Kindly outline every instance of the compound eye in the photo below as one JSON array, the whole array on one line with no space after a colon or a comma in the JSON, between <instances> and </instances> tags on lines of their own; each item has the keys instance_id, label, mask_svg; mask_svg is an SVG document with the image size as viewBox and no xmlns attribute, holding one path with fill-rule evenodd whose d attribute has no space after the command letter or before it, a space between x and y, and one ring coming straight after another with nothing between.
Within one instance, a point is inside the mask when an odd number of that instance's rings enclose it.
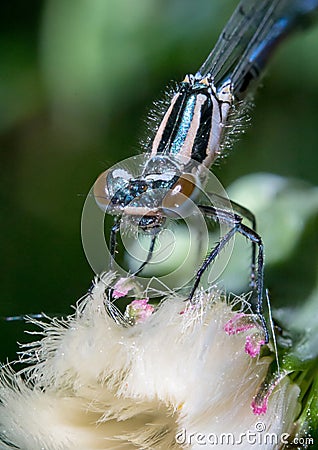
<instances>
[{"instance_id":1,"label":"compound eye","mask_svg":"<svg viewBox=\"0 0 318 450\"><path fill-rule=\"evenodd\" d=\"M96 203L103 211L106 211L109 205L110 201L110 200L107 188L107 179L109 171L110 170L108 170L100 174L95 183L93 191Z\"/></svg>"},{"instance_id":2,"label":"compound eye","mask_svg":"<svg viewBox=\"0 0 318 450\"><path fill-rule=\"evenodd\" d=\"M167 215L174 215L173 212L177 213L178 215L191 214L191 212L188 212L193 199L197 193L198 189L195 176L191 174L187 173L181 176L165 196L163 200L162 205Z\"/></svg>"}]
</instances>

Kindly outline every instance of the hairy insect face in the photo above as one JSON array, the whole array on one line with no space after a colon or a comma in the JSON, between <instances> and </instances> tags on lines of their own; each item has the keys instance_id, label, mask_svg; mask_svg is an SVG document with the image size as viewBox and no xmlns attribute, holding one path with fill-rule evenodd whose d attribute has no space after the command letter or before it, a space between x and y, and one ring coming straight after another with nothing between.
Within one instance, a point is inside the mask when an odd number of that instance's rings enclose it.
<instances>
[{"instance_id":1,"label":"hairy insect face","mask_svg":"<svg viewBox=\"0 0 318 450\"><path fill-rule=\"evenodd\" d=\"M94 184L94 196L98 205L103 211L116 216L128 215L132 217L139 217L139 226L143 229L159 227L163 224L165 217L183 217L193 213L191 205L199 194L201 181L199 181L197 163L192 167L188 160L187 168L188 172L184 172L184 166L180 167L180 163L176 164L171 157L159 156L150 158L142 169L141 174L137 176L132 172L118 166L102 173Z\"/></svg>"}]
</instances>

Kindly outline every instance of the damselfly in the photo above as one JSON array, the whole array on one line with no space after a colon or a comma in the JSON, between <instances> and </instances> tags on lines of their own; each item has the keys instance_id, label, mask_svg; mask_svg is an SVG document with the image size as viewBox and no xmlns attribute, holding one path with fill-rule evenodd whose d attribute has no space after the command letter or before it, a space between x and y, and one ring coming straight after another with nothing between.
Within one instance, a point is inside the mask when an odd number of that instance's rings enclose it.
<instances>
[{"instance_id":1,"label":"damselfly","mask_svg":"<svg viewBox=\"0 0 318 450\"><path fill-rule=\"evenodd\" d=\"M264 254L262 238L256 233L256 223L253 214L243 207L231 202L231 209L200 204L200 191L204 184L204 169L209 168L222 153L227 136L227 126L234 116L241 113L248 103L269 59L279 42L295 29L312 19L318 5L318 0L242 0L222 32L213 50L195 75L187 75L175 91L149 144L147 155L139 176L134 176L125 169L118 166L101 174L95 184L94 193L98 206L115 217L110 237L110 254L115 259L116 238L123 215L125 219L135 223L141 230L152 234L148 255L135 274L139 274L151 259L157 237L167 217L181 217L185 214L191 214L190 203L194 201L205 216L229 225L229 230L210 252L197 272L189 297L192 302L203 274L235 234L240 233L252 243L252 285L257 295L256 303L253 308L263 327L267 343L268 333L262 307L263 291ZM242 223L243 216L251 221L251 228Z\"/></svg>"}]
</instances>

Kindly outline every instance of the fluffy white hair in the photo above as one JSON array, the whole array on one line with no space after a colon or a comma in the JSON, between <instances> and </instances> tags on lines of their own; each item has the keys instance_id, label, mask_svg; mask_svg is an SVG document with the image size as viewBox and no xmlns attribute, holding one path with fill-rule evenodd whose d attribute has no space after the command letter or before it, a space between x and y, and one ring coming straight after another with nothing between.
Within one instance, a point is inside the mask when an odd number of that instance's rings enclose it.
<instances>
[{"instance_id":1,"label":"fluffy white hair","mask_svg":"<svg viewBox=\"0 0 318 450\"><path fill-rule=\"evenodd\" d=\"M224 331L224 326L236 313L216 288L200 295L200 307L188 307L183 298L173 295L167 298L153 314L141 323L125 327L117 323L106 313L104 303L107 286L113 275L106 274L96 280L92 291L77 304L75 314L63 320L51 319L36 322L41 328L42 339L23 349L23 359L28 365L24 371L15 373L10 366L3 367L0 388L0 433L1 449L46 450L153 449L202 448L202 438L207 440L204 448L256 449L255 444L245 441L243 433L254 433L258 439L257 448L266 450L279 448L262 439L266 433L278 436L291 431L298 408L297 399L300 389L285 376L270 396L266 414L257 417L252 411L251 404L265 376L273 358L269 356L251 358L244 350L246 332L228 336ZM228 434L238 440L236 445L221 443L221 437Z\"/></svg>"}]
</instances>

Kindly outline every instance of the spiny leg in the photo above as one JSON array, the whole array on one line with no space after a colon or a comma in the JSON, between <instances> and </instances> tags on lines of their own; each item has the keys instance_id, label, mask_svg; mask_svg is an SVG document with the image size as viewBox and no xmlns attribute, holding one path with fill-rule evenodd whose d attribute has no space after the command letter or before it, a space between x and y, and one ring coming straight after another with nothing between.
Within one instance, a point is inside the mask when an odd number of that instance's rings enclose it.
<instances>
[{"instance_id":1,"label":"spiny leg","mask_svg":"<svg viewBox=\"0 0 318 450\"><path fill-rule=\"evenodd\" d=\"M263 300L264 259L264 247L260 236L252 229L242 224L242 219L239 215L231 213L227 211L208 206L199 206L200 210L206 215L219 222L232 224L233 226L221 239L219 243L213 248L201 266L196 275L195 281L189 296L189 300L192 301L195 292L200 282L204 272L219 254L225 246L237 232L248 238L251 242L258 246L257 275L256 289L257 295L256 313L260 319L265 335L265 343L268 343L269 337L265 319L263 313L263 308L262 304Z\"/></svg>"},{"instance_id":2,"label":"spiny leg","mask_svg":"<svg viewBox=\"0 0 318 450\"><path fill-rule=\"evenodd\" d=\"M257 232L256 219L253 213L247 208L237 203L218 194L214 193L208 193L208 198L213 201L214 197L219 204L221 200L221 204L225 209L230 202L230 204L235 213L237 213L247 219L251 223L251 227L254 232ZM256 279L255 275L256 265L256 244L253 240L252 245L251 271L251 276L250 285L254 291L256 288Z\"/></svg>"},{"instance_id":3,"label":"spiny leg","mask_svg":"<svg viewBox=\"0 0 318 450\"><path fill-rule=\"evenodd\" d=\"M132 274L135 276L137 276L144 268L149 262L151 259L153 255L153 252L155 245L156 240L158 236L158 233L155 233L152 237L146 260L142 263L140 267Z\"/></svg>"},{"instance_id":4,"label":"spiny leg","mask_svg":"<svg viewBox=\"0 0 318 450\"><path fill-rule=\"evenodd\" d=\"M114 264L116 251L117 243L117 234L120 228L120 219L117 217L115 217L113 225L111 229L110 238L109 242L111 259L110 262L110 270L112 270Z\"/></svg>"},{"instance_id":5,"label":"spiny leg","mask_svg":"<svg viewBox=\"0 0 318 450\"><path fill-rule=\"evenodd\" d=\"M108 314L116 323L127 326L128 324L120 310L114 305L114 301L113 296L114 289L110 288L107 293L104 302L106 310ZM111 229L110 238L109 242L111 259L110 264L110 269L112 269L114 264L117 244L117 234L120 228L120 218L115 217L113 225ZM152 237L151 243L148 252L146 260L142 264L139 268L133 275L138 275L143 269L147 263L151 260L153 253L154 248L158 233L155 233Z\"/></svg>"},{"instance_id":6,"label":"spiny leg","mask_svg":"<svg viewBox=\"0 0 318 450\"><path fill-rule=\"evenodd\" d=\"M114 265L116 251L117 243L117 234L120 228L120 218L116 217L115 216L113 225L111 229L109 243L111 259L110 260L110 270L112 270ZM117 313L112 307L114 289L111 286L107 291L105 296L104 303L106 311L111 318L117 323L116 317Z\"/></svg>"},{"instance_id":7,"label":"spiny leg","mask_svg":"<svg viewBox=\"0 0 318 450\"><path fill-rule=\"evenodd\" d=\"M193 297L195 292L199 285L204 272L219 254L225 246L231 239L237 231L237 229L235 225L228 233L226 233L216 246L212 250L205 259L198 271L197 271L194 283L189 296L189 300L193 303Z\"/></svg>"},{"instance_id":8,"label":"spiny leg","mask_svg":"<svg viewBox=\"0 0 318 450\"><path fill-rule=\"evenodd\" d=\"M235 202L231 202L231 204L236 213L237 213L249 220L251 223L251 228L256 234L257 232L256 219L254 215L250 210ZM255 276L256 266L256 249L257 245L255 241L252 241L252 245L251 274L250 285L253 289L257 288Z\"/></svg>"},{"instance_id":9,"label":"spiny leg","mask_svg":"<svg viewBox=\"0 0 318 450\"><path fill-rule=\"evenodd\" d=\"M257 280L256 284L257 288L257 297L256 312L261 322L265 335L265 343L267 344L269 341L269 335L263 311L263 300L264 278L264 246L261 238L258 234L248 227L242 224L240 224L237 230L238 232L253 242L258 246L258 251L257 274Z\"/></svg>"},{"instance_id":10,"label":"spiny leg","mask_svg":"<svg viewBox=\"0 0 318 450\"><path fill-rule=\"evenodd\" d=\"M129 326L129 323L119 309L114 303L113 295L114 289L110 288L107 293L105 297L104 303L106 311L111 318L118 324L125 326ZM120 228L120 218L114 218L114 223L111 229L110 238L110 248L111 260L110 267L112 270L113 262L115 261L115 257L117 244L117 234ZM155 233L152 237L146 260L145 260L133 275L138 275L149 262L152 257L154 248L158 233Z\"/></svg>"}]
</instances>

